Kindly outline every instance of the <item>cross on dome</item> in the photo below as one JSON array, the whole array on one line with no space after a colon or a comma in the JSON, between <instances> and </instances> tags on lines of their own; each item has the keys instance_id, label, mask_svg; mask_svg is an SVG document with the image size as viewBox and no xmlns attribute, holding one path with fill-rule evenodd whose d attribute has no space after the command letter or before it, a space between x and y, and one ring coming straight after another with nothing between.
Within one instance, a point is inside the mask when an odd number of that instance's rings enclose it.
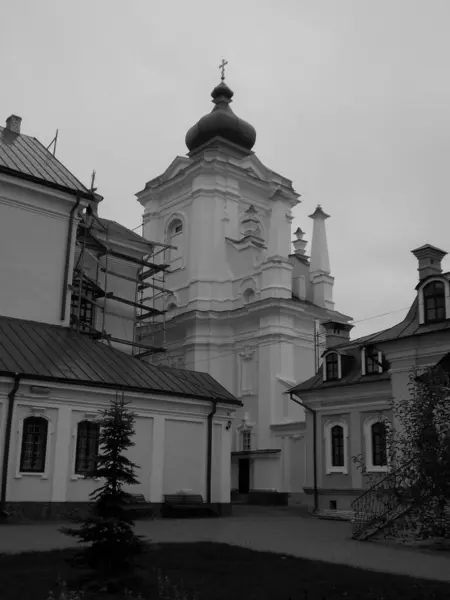
<instances>
[{"instance_id":1,"label":"cross on dome","mask_svg":"<svg viewBox=\"0 0 450 600\"><path fill-rule=\"evenodd\" d=\"M222 63L219 65L219 69L221 69L221 81L224 81L225 77L225 67L228 63L229 62L224 59L222 59Z\"/></svg>"}]
</instances>

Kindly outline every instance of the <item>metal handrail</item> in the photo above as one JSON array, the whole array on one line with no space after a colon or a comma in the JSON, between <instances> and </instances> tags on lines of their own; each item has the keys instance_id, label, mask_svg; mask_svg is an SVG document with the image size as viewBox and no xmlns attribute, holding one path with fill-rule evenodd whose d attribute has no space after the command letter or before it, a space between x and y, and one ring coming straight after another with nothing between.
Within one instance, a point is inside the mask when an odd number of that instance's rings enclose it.
<instances>
[{"instance_id":1,"label":"metal handrail","mask_svg":"<svg viewBox=\"0 0 450 600\"><path fill-rule=\"evenodd\" d=\"M395 470L388 473L374 484L366 490L351 503L352 508L355 503L359 501L366 495L370 492L373 492L375 488L379 487L385 481L390 478L391 478L400 472L406 469L413 461L416 457L413 457L406 462L395 469Z\"/></svg>"}]
</instances>

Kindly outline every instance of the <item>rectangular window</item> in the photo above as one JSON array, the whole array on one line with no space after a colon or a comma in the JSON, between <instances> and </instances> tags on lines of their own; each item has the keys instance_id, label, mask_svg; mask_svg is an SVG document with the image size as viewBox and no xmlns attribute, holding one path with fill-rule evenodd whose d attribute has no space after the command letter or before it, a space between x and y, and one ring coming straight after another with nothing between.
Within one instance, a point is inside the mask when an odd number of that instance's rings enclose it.
<instances>
[{"instance_id":1,"label":"rectangular window","mask_svg":"<svg viewBox=\"0 0 450 600\"><path fill-rule=\"evenodd\" d=\"M85 475L95 471L97 464L97 457L98 453L100 428L98 423L86 421L83 421L78 424L77 433L77 445L76 450L75 473L78 474Z\"/></svg>"},{"instance_id":2,"label":"rectangular window","mask_svg":"<svg viewBox=\"0 0 450 600\"><path fill-rule=\"evenodd\" d=\"M332 380L338 379L338 356L335 352L326 356L326 377L327 381Z\"/></svg>"},{"instance_id":3,"label":"rectangular window","mask_svg":"<svg viewBox=\"0 0 450 600\"><path fill-rule=\"evenodd\" d=\"M23 423L22 446L21 450L20 469L21 472L39 473L44 473L45 469L46 450L48 430L48 422L45 418L39 417L27 417Z\"/></svg>"},{"instance_id":4,"label":"rectangular window","mask_svg":"<svg viewBox=\"0 0 450 600\"><path fill-rule=\"evenodd\" d=\"M366 350L366 374L372 374L379 373L378 355L371 355L369 350Z\"/></svg>"},{"instance_id":5,"label":"rectangular window","mask_svg":"<svg viewBox=\"0 0 450 600\"><path fill-rule=\"evenodd\" d=\"M251 431L249 430L246 430L242 431L242 447L243 451L250 451L251 449Z\"/></svg>"},{"instance_id":6,"label":"rectangular window","mask_svg":"<svg viewBox=\"0 0 450 600\"><path fill-rule=\"evenodd\" d=\"M378 422L373 424L371 428L372 432L372 438L373 466L387 466L386 435L386 428L383 422Z\"/></svg>"}]
</instances>

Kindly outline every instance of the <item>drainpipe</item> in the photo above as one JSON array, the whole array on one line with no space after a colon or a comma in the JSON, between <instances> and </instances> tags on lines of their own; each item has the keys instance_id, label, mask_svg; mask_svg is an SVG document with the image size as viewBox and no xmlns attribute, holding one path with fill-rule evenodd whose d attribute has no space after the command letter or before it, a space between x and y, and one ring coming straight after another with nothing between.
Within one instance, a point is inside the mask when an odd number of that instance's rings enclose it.
<instances>
[{"instance_id":1,"label":"drainpipe","mask_svg":"<svg viewBox=\"0 0 450 600\"><path fill-rule=\"evenodd\" d=\"M70 211L66 250L64 273L61 303L61 311L60 320L64 321L66 316L67 294L69 276L69 272L73 231L73 226L75 214L81 202L81 194L77 191L76 198L76 202Z\"/></svg>"},{"instance_id":2,"label":"drainpipe","mask_svg":"<svg viewBox=\"0 0 450 600\"><path fill-rule=\"evenodd\" d=\"M0 501L0 522L5 515L6 493L7 488L8 468L10 445L15 397L20 384L21 374L16 373L14 377L14 382L12 390L8 394L9 399L5 433L5 439L3 451L2 479Z\"/></svg>"},{"instance_id":3,"label":"drainpipe","mask_svg":"<svg viewBox=\"0 0 450 600\"><path fill-rule=\"evenodd\" d=\"M317 476L317 426L316 428L317 420L317 416L316 411L299 400L294 397L295 393L289 393L291 400L301 406L305 409L311 412L313 416L313 477L314 499L314 512L318 512L318 499Z\"/></svg>"},{"instance_id":4,"label":"drainpipe","mask_svg":"<svg viewBox=\"0 0 450 600\"><path fill-rule=\"evenodd\" d=\"M213 423L213 417L217 410L217 400L212 399L213 405L212 411L208 415L207 445L207 503L211 503L212 491L212 445Z\"/></svg>"}]
</instances>

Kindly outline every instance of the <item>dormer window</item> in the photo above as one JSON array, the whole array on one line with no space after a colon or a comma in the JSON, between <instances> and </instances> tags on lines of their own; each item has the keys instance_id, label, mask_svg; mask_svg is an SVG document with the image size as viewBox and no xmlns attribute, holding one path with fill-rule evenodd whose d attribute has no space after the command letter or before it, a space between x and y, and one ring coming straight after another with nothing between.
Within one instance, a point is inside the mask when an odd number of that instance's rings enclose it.
<instances>
[{"instance_id":1,"label":"dormer window","mask_svg":"<svg viewBox=\"0 0 450 600\"><path fill-rule=\"evenodd\" d=\"M327 355L325 359L325 367L326 381L335 380L339 379L339 358L337 353L334 352Z\"/></svg>"},{"instance_id":2,"label":"dormer window","mask_svg":"<svg viewBox=\"0 0 450 600\"><path fill-rule=\"evenodd\" d=\"M368 347L364 347L361 351L361 365L362 375L369 375L378 374L383 372L383 357L382 352Z\"/></svg>"},{"instance_id":3,"label":"dormer window","mask_svg":"<svg viewBox=\"0 0 450 600\"><path fill-rule=\"evenodd\" d=\"M445 305L445 286L443 281L432 281L426 285L423 289L424 315L424 319L425 323L431 323L445 320L446 316Z\"/></svg>"},{"instance_id":4,"label":"dormer window","mask_svg":"<svg viewBox=\"0 0 450 600\"><path fill-rule=\"evenodd\" d=\"M370 355L366 357L366 374L373 374L378 372L378 359Z\"/></svg>"}]
</instances>

